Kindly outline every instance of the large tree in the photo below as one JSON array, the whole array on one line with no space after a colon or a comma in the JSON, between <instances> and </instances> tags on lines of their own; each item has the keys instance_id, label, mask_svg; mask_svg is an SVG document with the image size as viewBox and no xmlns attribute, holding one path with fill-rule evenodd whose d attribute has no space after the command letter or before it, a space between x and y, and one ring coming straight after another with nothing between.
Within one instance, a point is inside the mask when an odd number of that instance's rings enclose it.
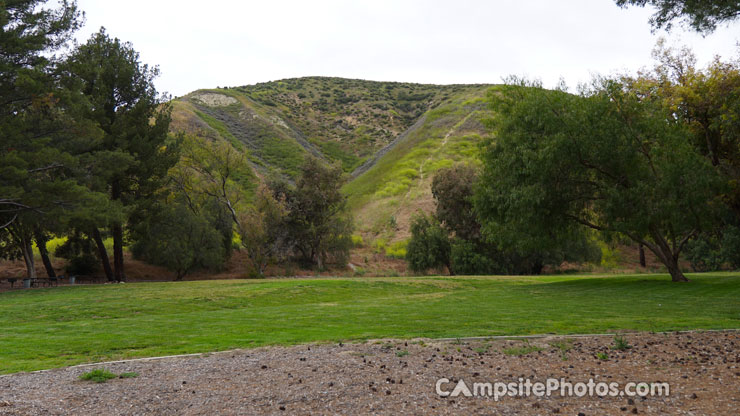
<instances>
[{"instance_id":1,"label":"large tree","mask_svg":"<svg viewBox=\"0 0 740 416\"><path fill-rule=\"evenodd\" d=\"M82 21L74 1L60 1L48 6L46 1L30 0L0 1L0 231L0 238L3 242L0 254L7 258L21 257L25 259L28 277L35 277L34 259L31 247L34 240L38 245L48 273L54 274L45 252L46 235L49 230L60 231L72 212L82 209L85 204L95 203L96 196L77 183L80 160L67 139L73 135L88 134L88 129L74 118L69 92L60 85L57 68L59 61L57 53L69 40Z\"/></svg>"},{"instance_id":2,"label":"large tree","mask_svg":"<svg viewBox=\"0 0 740 416\"><path fill-rule=\"evenodd\" d=\"M491 93L491 102L498 115L493 123L496 138L486 141L483 153L484 170L475 201L485 232L496 241L529 249L567 242L586 227L612 235L624 235L650 249L665 265L674 281L687 281L679 266L679 256L686 243L702 229L712 223L722 185L715 168L692 147L690 131L684 123L678 122L658 98L630 93L622 83L612 79L597 79L590 89L585 88L576 96L563 90L549 91L534 83L518 82Z\"/></svg>"},{"instance_id":3,"label":"large tree","mask_svg":"<svg viewBox=\"0 0 740 416\"><path fill-rule=\"evenodd\" d=\"M286 246L288 235L285 225L288 213L285 205L285 201L276 199L270 189L263 184L258 190L253 206L246 209L239 217L239 232L242 245L245 249L256 274L260 277L264 276L267 265L272 261L284 256L286 252Z\"/></svg>"},{"instance_id":4,"label":"large tree","mask_svg":"<svg viewBox=\"0 0 740 416\"><path fill-rule=\"evenodd\" d=\"M98 165L97 181L92 188L108 193L110 199L128 207L128 213L147 205L141 203L161 187L168 170L177 160L177 152L167 145L168 131L170 120L170 107L156 89L153 82L159 71L140 62L139 55L130 44L111 37L102 29L71 54L64 67L66 75L65 82L70 89L80 92L84 105L82 116L91 121L103 132L100 140L90 141L87 153L95 160L102 160L107 163ZM125 281L123 253L125 222L113 220L110 226L113 242L115 280Z\"/></svg>"},{"instance_id":5,"label":"large tree","mask_svg":"<svg viewBox=\"0 0 740 416\"><path fill-rule=\"evenodd\" d=\"M22 212L34 211L38 214L41 209L53 202L48 199L29 201L24 192L46 180L47 176L33 174L54 167L59 167L59 155L46 148L44 155L35 155L41 146L40 141L48 139L48 135L59 128L51 122L58 113L58 91L53 74L56 57L55 52L65 45L80 24L80 15L74 2L62 1L51 7L45 7L46 1L38 0L0 1L0 230L14 222Z\"/></svg>"},{"instance_id":6,"label":"large tree","mask_svg":"<svg viewBox=\"0 0 740 416\"><path fill-rule=\"evenodd\" d=\"M641 96L661 100L676 121L686 125L691 133L692 144L724 177L728 185L727 194L723 197L738 217L740 217L740 60L726 61L716 58L705 68L697 68L694 54L688 48L678 49L666 47L664 42L660 41L653 53L657 64L650 70L643 71L634 77L626 77L622 78L630 91Z\"/></svg>"},{"instance_id":7,"label":"large tree","mask_svg":"<svg viewBox=\"0 0 740 416\"><path fill-rule=\"evenodd\" d=\"M352 220L346 209L346 196L342 194L341 189L345 179L341 165L327 165L324 161L308 155L301 167L301 173L294 188L285 182L273 184L272 188L276 199L284 201L288 212L286 223L288 238L292 246L302 259L316 265L321 269L330 260L342 264L347 260L351 246Z\"/></svg>"},{"instance_id":8,"label":"large tree","mask_svg":"<svg viewBox=\"0 0 740 416\"><path fill-rule=\"evenodd\" d=\"M719 24L730 22L740 17L740 1L736 0L615 0L620 7L635 6L643 7L648 5L658 9L649 21L654 29L666 28L670 30L674 21L680 20L698 32L709 33L714 31Z\"/></svg>"}]
</instances>

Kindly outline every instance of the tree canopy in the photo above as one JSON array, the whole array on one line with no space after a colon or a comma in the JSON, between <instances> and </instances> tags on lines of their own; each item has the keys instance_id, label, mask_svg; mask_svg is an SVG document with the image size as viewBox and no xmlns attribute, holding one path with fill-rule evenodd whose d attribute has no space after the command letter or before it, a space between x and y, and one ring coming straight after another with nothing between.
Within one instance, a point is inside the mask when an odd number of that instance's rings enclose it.
<instances>
[{"instance_id":1,"label":"tree canopy","mask_svg":"<svg viewBox=\"0 0 740 416\"><path fill-rule=\"evenodd\" d=\"M167 103L167 97L160 97L153 82L159 71L140 62L139 55L130 44L109 36L103 28L72 53L63 65L64 85L77 96L79 117L89 122L102 132L100 139L86 141L84 153L98 166L94 181L90 183L92 189L108 194L110 199L128 207L127 214L141 207L141 202L152 196L163 184L168 171L178 160L177 149L167 143L170 118L170 107ZM123 253L125 221L113 220L110 225L114 243L114 266L115 280L121 281L125 280Z\"/></svg>"},{"instance_id":2,"label":"tree canopy","mask_svg":"<svg viewBox=\"0 0 740 416\"><path fill-rule=\"evenodd\" d=\"M681 20L697 32L709 33L715 30L718 25L735 20L740 16L740 1L736 0L615 0L620 7L635 6L643 7L647 5L655 7L658 11L651 17L650 22L654 29L664 28L670 30L674 21Z\"/></svg>"},{"instance_id":3,"label":"tree canopy","mask_svg":"<svg viewBox=\"0 0 740 416\"><path fill-rule=\"evenodd\" d=\"M677 122L659 100L632 93L617 79L601 78L575 96L562 89L548 92L537 83L518 81L491 93L491 103L499 115L493 122L495 138L487 141L483 153L484 170L475 201L486 235L504 245L529 250L566 244L587 227L610 235L624 235L649 248L666 266L674 281L686 281L678 265L679 254L689 240L713 221L723 183L709 161L696 152L691 142L691 133L684 123Z\"/></svg>"}]
</instances>

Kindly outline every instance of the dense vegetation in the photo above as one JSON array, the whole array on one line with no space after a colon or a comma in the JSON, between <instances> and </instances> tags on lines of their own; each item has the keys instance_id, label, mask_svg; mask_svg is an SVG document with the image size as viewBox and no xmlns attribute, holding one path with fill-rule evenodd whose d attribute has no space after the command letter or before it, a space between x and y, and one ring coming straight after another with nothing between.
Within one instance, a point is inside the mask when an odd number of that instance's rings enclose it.
<instances>
[{"instance_id":1,"label":"dense vegetation","mask_svg":"<svg viewBox=\"0 0 740 416\"><path fill-rule=\"evenodd\" d=\"M674 22L678 20L700 33L709 33L715 30L718 25L735 20L740 16L740 3L736 0L616 0L617 5L624 7L631 5L638 6L650 5L657 9L649 21L654 29L666 28L670 30Z\"/></svg>"},{"instance_id":2,"label":"dense vegetation","mask_svg":"<svg viewBox=\"0 0 740 416\"><path fill-rule=\"evenodd\" d=\"M50 278L56 275L46 243L53 238L66 237L55 253L68 260L69 274L93 274L101 270L109 281L125 281L124 246L129 246L135 257L171 269L179 280L196 268L219 269L230 256L236 233L250 255L255 275L262 275L266 261L297 256L321 269L327 261L345 261L353 223L345 211L346 198L339 191L344 179L341 169L324 160L299 157L291 172L298 185L281 187L282 196L277 201L287 206L280 222L263 211L270 205L252 201L259 182L247 160L260 152L248 152L236 142L170 131L173 104L153 87L159 69L142 63L132 45L109 36L104 28L63 56L54 55L80 25L81 17L74 2L62 2L51 8L42 1L21 1L1 4L2 41L2 93L0 179L0 256L5 259L25 259L28 279L36 277L34 245L37 249ZM274 238L251 238L263 228L286 228L279 251L265 248L276 246ZM220 121L203 116L205 120L220 129ZM255 206L261 216L249 215ZM218 131L231 138L225 128ZM104 242L111 237L112 247ZM112 248L113 262L108 257Z\"/></svg>"},{"instance_id":3,"label":"dense vegetation","mask_svg":"<svg viewBox=\"0 0 740 416\"><path fill-rule=\"evenodd\" d=\"M297 261L322 271L328 263L346 266L353 237L393 257L406 257L412 271L443 270L458 274L536 274L565 262L597 261L603 243L632 241L655 254L676 282L685 280L680 263L687 259L695 271L740 268L740 151L738 145L740 98L740 62L718 60L699 70L690 52L657 47L655 68L633 75L597 79L574 94L565 87L545 91L538 83L514 79L506 85L427 85L314 77L197 91L171 101L153 88L158 69L141 62L135 48L101 30L80 46L67 42L82 20L74 2L25 1L2 3L2 47L0 89L3 98L0 116L0 257L25 260L28 277L35 277L35 249L50 277L55 274L50 254L67 259L70 274L103 273L111 281L125 281L124 246L138 259L170 269L178 281L195 269L221 270L235 249L244 250L252 267L243 274L262 276L271 262ZM721 2L659 1L617 1L621 5L660 5L654 24L661 28L677 18L688 18L695 29L705 32L737 16L737 5ZM61 241L55 253L48 252L51 240ZM65 46L71 49L63 56L56 53Z\"/></svg>"}]
</instances>

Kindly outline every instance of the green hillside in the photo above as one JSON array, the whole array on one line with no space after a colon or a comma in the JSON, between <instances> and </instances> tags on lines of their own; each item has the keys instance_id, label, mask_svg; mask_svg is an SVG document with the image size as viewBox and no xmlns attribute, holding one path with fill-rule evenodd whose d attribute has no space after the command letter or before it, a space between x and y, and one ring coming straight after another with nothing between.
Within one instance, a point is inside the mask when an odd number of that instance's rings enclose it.
<instances>
[{"instance_id":1,"label":"green hillside","mask_svg":"<svg viewBox=\"0 0 740 416\"><path fill-rule=\"evenodd\" d=\"M406 238L409 217L419 209L431 210L430 176L435 170L459 161L474 161L478 143L486 133L481 121L489 115L484 99L490 85L451 85L447 86L353 80L338 78L310 77L284 80L240 87L199 90L173 101L173 129L213 140L224 140L246 153L250 164L259 176L278 173L290 177L294 176L305 155L310 153L327 161L340 162L350 179L345 188L359 231L371 238L394 240Z\"/></svg>"}]
</instances>

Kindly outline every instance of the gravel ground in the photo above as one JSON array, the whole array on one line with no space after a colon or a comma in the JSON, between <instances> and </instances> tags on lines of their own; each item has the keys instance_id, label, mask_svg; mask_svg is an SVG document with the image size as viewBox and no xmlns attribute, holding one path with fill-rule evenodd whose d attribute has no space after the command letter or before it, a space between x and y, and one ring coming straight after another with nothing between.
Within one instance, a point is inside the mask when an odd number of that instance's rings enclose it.
<instances>
[{"instance_id":1,"label":"gravel ground","mask_svg":"<svg viewBox=\"0 0 740 416\"><path fill-rule=\"evenodd\" d=\"M638 414L740 415L740 332L719 332L627 335L626 339L632 347L625 351L614 350L612 337L540 338L530 340L412 341L384 340L355 344L332 344L266 348L193 356L113 363L12 375L0 378L0 415L145 415L350 414L557 414L571 415ZM436 380L444 377L454 381L442 387L450 391L461 378L470 386L475 382L516 382L520 378L542 383L548 378L564 378L571 383L586 382L670 382L670 395L666 397L562 397L556 392L550 397L505 397L497 401L489 397L439 397L435 391ZM138 372L138 378L114 379L100 385L79 380L78 375L95 368L104 368L115 373ZM598 353L608 354L607 360L597 358ZM515 354L535 350L524 355Z\"/></svg>"}]
</instances>

